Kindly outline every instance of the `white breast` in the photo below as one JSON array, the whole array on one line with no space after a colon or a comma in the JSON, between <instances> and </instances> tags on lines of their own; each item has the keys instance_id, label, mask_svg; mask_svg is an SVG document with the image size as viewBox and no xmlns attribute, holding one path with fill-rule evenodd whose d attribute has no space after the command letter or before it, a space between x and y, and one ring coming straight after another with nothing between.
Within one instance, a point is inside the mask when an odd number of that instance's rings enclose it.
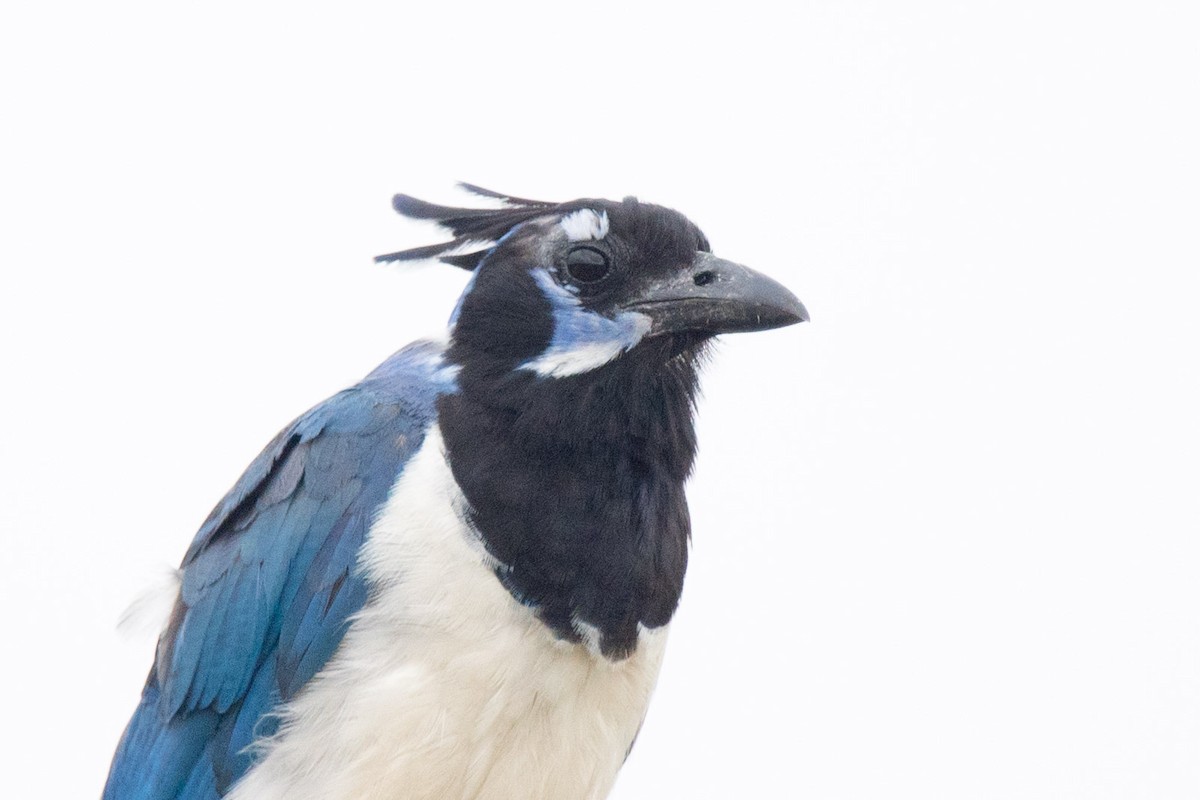
<instances>
[{"instance_id":1,"label":"white breast","mask_svg":"<svg viewBox=\"0 0 1200 800\"><path fill-rule=\"evenodd\" d=\"M364 548L364 562L374 589L371 600L355 620L333 659L284 711L280 735L262 744L263 758L232 791L232 800L375 800L503 800L593 800L606 796L642 721L660 667L667 631L645 631L634 655L614 664L585 647L558 641L529 610L516 602L494 577L485 552L454 510L465 503L448 467L440 434L434 429L402 473Z\"/></svg>"}]
</instances>

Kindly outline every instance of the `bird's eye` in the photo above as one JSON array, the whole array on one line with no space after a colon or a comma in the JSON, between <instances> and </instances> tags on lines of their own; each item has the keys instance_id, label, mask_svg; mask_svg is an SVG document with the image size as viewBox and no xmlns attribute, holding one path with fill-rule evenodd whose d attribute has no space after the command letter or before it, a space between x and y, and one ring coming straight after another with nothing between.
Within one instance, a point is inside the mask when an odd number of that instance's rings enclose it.
<instances>
[{"instance_id":1,"label":"bird's eye","mask_svg":"<svg viewBox=\"0 0 1200 800\"><path fill-rule=\"evenodd\" d=\"M599 249L589 246L580 246L574 248L568 253L565 266L568 274L574 281L581 283L594 283L601 280L607 276L610 270L610 264L608 256Z\"/></svg>"}]
</instances>

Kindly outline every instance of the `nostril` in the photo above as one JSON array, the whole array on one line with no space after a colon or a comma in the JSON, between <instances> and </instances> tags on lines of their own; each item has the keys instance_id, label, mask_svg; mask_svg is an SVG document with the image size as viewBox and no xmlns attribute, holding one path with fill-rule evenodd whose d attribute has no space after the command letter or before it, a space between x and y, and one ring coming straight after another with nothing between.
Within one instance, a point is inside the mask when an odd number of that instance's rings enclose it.
<instances>
[{"instance_id":1,"label":"nostril","mask_svg":"<svg viewBox=\"0 0 1200 800\"><path fill-rule=\"evenodd\" d=\"M696 274L693 279L695 285L700 286L705 286L713 282L716 278L715 272L709 271L703 271Z\"/></svg>"}]
</instances>

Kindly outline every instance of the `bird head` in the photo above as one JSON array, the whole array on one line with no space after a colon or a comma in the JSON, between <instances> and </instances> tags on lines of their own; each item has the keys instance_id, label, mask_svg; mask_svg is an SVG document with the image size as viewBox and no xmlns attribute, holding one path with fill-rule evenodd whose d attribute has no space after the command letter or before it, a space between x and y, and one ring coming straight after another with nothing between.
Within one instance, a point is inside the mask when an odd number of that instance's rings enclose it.
<instances>
[{"instance_id":1,"label":"bird head","mask_svg":"<svg viewBox=\"0 0 1200 800\"><path fill-rule=\"evenodd\" d=\"M531 607L560 639L590 642L608 659L623 659L636 649L641 630L666 626L678 603L686 567L690 522L683 489L697 450L693 416L699 358L714 335L779 327L808 319L802 303L779 283L747 268L714 256L702 231L677 212L630 198L620 202L592 199L550 203L515 198L468 186L471 191L502 202L502 207L484 210L437 206L399 194L393 206L405 216L436 221L454 236L449 242L378 257L381 262L435 257L474 273L451 318L451 337L444 358L456 368L455 390L439 396L437 410L447 461L465 500L463 514L493 560L497 577L514 597Z\"/></svg>"},{"instance_id":2,"label":"bird head","mask_svg":"<svg viewBox=\"0 0 1200 800\"><path fill-rule=\"evenodd\" d=\"M806 309L790 291L763 274L713 255L706 237L691 221L673 210L627 198L620 202L590 198L554 204L512 197L466 185L472 192L503 201L501 209L466 209L438 206L398 194L393 205L404 216L436 221L454 235L450 242L377 257L378 262L435 257L475 273L451 317L451 361L473 361L550 380L588 374L624 357L662 363L685 353L694 354L716 334L770 329L808 320Z\"/></svg>"}]
</instances>

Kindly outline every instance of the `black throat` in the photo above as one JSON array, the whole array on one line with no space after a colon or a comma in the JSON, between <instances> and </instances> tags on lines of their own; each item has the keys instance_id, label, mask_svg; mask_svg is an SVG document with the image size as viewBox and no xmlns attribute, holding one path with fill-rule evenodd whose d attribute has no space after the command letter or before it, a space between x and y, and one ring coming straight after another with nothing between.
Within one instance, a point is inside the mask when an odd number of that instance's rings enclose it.
<instances>
[{"instance_id":1,"label":"black throat","mask_svg":"<svg viewBox=\"0 0 1200 800\"><path fill-rule=\"evenodd\" d=\"M516 367L514 360L489 357L460 342L450 348L450 360L460 365L459 392L439 399L439 422L453 473L470 506L469 517L489 553L500 563L495 574L514 597L531 607L559 637L578 642L595 631L602 654L611 659L625 658L636 646L639 624L653 629L668 623L677 605L686 568L690 522L683 489L697 450L692 416L699 360L707 337L686 335L647 341L603 367L576 376L546 378Z\"/></svg>"}]
</instances>

